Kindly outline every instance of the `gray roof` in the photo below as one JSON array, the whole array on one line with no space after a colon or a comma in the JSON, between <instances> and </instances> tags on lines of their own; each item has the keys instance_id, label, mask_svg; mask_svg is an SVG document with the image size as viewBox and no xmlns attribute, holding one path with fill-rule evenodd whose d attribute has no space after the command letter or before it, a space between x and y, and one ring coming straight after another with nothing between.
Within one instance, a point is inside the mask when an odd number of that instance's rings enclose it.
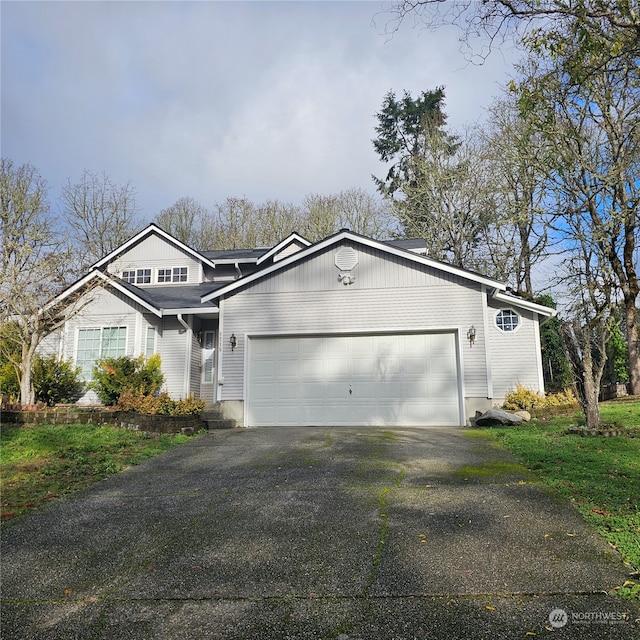
<instances>
[{"instance_id":1,"label":"gray roof","mask_svg":"<svg viewBox=\"0 0 640 640\"><path fill-rule=\"evenodd\" d=\"M419 238L411 238L407 239L398 239L382 241L385 243L405 250L426 249L426 240Z\"/></svg>"},{"instance_id":2,"label":"gray roof","mask_svg":"<svg viewBox=\"0 0 640 640\"><path fill-rule=\"evenodd\" d=\"M182 309L193 308L205 310L210 306L201 304L201 297L218 289L226 283L215 283L209 282L196 285L168 285L162 286L141 288L123 281L119 281L123 286L133 294L154 307L158 309Z\"/></svg>"},{"instance_id":3,"label":"gray roof","mask_svg":"<svg viewBox=\"0 0 640 640\"><path fill-rule=\"evenodd\" d=\"M204 251L200 252L203 256L212 261L223 260L246 260L244 259L256 260L269 251L272 248L259 248L257 249L244 249L226 250Z\"/></svg>"}]
</instances>

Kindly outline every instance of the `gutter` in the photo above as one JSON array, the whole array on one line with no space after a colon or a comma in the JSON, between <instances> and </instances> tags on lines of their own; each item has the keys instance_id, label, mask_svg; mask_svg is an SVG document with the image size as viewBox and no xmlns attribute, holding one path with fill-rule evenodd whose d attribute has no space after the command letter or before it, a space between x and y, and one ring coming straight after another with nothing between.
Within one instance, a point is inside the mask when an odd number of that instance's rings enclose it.
<instances>
[{"instance_id":1,"label":"gutter","mask_svg":"<svg viewBox=\"0 0 640 640\"><path fill-rule=\"evenodd\" d=\"M184 319L182 313L178 313L176 316L178 321L182 326L185 330L187 332L188 332L192 329Z\"/></svg>"}]
</instances>

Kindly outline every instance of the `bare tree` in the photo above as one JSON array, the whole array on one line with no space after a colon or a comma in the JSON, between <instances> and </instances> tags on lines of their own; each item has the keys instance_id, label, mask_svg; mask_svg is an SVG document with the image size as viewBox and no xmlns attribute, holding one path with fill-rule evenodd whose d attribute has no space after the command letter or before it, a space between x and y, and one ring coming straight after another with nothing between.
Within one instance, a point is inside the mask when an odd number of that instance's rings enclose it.
<instances>
[{"instance_id":1,"label":"bare tree","mask_svg":"<svg viewBox=\"0 0 640 640\"><path fill-rule=\"evenodd\" d=\"M208 217L209 213L206 208L190 197L182 197L169 207L162 210L156 217L154 221L157 225L188 246L201 249L205 249L208 247L201 246L203 221Z\"/></svg>"},{"instance_id":2,"label":"bare tree","mask_svg":"<svg viewBox=\"0 0 640 640\"><path fill-rule=\"evenodd\" d=\"M259 226L258 241L259 245L264 247L269 246L273 246L294 232L299 232L302 227L301 211L299 206L288 203L284 203L277 200L269 200L257 206L255 213Z\"/></svg>"},{"instance_id":3,"label":"bare tree","mask_svg":"<svg viewBox=\"0 0 640 640\"><path fill-rule=\"evenodd\" d=\"M472 269L480 267L478 246L494 216L495 206L492 193L487 189L488 177L485 172L485 164L475 136L468 130L456 136L438 129L431 129L426 133L423 154L411 159L413 178L402 185L397 191L401 195L392 201L392 209L403 227L405 235L421 237L426 241L429 255L462 267Z\"/></svg>"},{"instance_id":4,"label":"bare tree","mask_svg":"<svg viewBox=\"0 0 640 640\"><path fill-rule=\"evenodd\" d=\"M336 195L308 194L303 198L302 205L302 215L303 223L302 234L311 241L318 241L332 234L338 229L339 211L338 199Z\"/></svg>"},{"instance_id":5,"label":"bare tree","mask_svg":"<svg viewBox=\"0 0 640 640\"><path fill-rule=\"evenodd\" d=\"M123 185L115 185L106 174L98 175L85 170L79 181L73 184L69 178L61 193L61 213L68 227L70 243L80 271L84 270L132 237L138 229L139 224L135 200L135 190L130 182Z\"/></svg>"},{"instance_id":6,"label":"bare tree","mask_svg":"<svg viewBox=\"0 0 640 640\"><path fill-rule=\"evenodd\" d=\"M613 285L609 265L604 262L585 235L586 230L583 226L584 218L575 218L568 221L577 240L571 256L567 261L564 281L569 285L569 290L573 301L568 309L568 319L563 322L562 327L567 357L572 369L576 394L583 410L588 428L597 428L601 421L598 401L601 382L607 359L606 346L612 334L613 312L612 297Z\"/></svg>"},{"instance_id":7,"label":"bare tree","mask_svg":"<svg viewBox=\"0 0 640 640\"><path fill-rule=\"evenodd\" d=\"M387 238L398 232L398 221L394 216L387 200L383 200L359 188L352 188L340 192L336 198L338 209L338 229L345 228L360 234L375 238Z\"/></svg>"},{"instance_id":8,"label":"bare tree","mask_svg":"<svg viewBox=\"0 0 640 640\"><path fill-rule=\"evenodd\" d=\"M640 184L637 179L640 169L640 69L635 62L620 59L613 63L604 61L600 70L579 83L573 83L573 69L578 55L568 44L566 57L558 56L541 64L537 71L524 77L520 85L520 105L535 120L553 160L548 176L548 186L554 190L556 206L555 236L566 246L572 247L580 239L575 233L583 234L601 264L606 265L614 277L612 284L620 291L624 303L631 391L640 395L640 317L637 307L640 286L637 269L638 247L640 240Z\"/></svg>"},{"instance_id":9,"label":"bare tree","mask_svg":"<svg viewBox=\"0 0 640 640\"><path fill-rule=\"evenodd\" d=\"M389 17L386 29L389 33L396 32L404 21L411 17L420 27L432 30L447 26L453 26L459 28L459 37L469 57L482 59L486 58L494 47L510 37L529 39L532 44L539 43L542 39L559 47L577 35L583 47L592 51L597 50L610 60L631 55L635 57L640 53L640 5L636 0L519 0L399 0L386 13Z\"/></svg>"},{"instance_id":10,"label":"bare tree","mask_svg":"<svg viewBox=\"0 0 640 640\"><path fill-rule=\"evenodd\" d=\"M31 381L31 367L33 356L43 339L62 324L64 320L56 309L46 307L45 303L62 289L68 276L69 254L59 236L53 228L47 196L47 184L34 167L27 164L16 167L11 160L1 159L0 164L0 191L1 213L0 238L2 261L0 267L0 327L3 339L0 343L5 349L4 357L14 365L20 385L21 404L32 404L34 396Z\"/></svg>"},{"instance_id":11,"label":"bare tree","mask_svg":"<svg viewBox=\"0 0 640 640\"><path fill-rule=\"evenodd\" d=\"M484 243L491 265L483 270L510 284L518 295L529 298L534 296L532 276L534 264L548 252L548 195L546 179L549 170L544 141L531 120L518 109L515 92L508 91L490 107L487 126L480 130L487 166L485 174L487 182L486 187L493 195L495 206L495 217L485 229Z\"/></svg>"}]
</instances>

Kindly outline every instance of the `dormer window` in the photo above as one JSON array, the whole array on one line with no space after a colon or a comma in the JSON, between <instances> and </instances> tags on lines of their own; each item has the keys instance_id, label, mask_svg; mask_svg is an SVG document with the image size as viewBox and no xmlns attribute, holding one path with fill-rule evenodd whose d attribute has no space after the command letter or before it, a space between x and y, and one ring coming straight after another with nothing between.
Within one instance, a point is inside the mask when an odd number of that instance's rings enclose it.
<instances>
[{"instance_id":1,"label":"dormer window","mask_svg":"<svg viewBox=\"0 0 640 640\"><path fill-rule=\"evenodd\" d=\"M151 284L151 269L138 269L136 270L127 270L123 271L122 275L122 279L126 282L130 284Z\"/></svg>"},{"instance_id":2,"label":"dormer window","mask_svg":"<svg viewBox=\"0 0 640 640\"><path fill-rule=\"evenodd\" d=\"M172 268L166 268L158 269L157 278L157 283L167 283L188 282L188 267L174 267Z\"/></svg>"}]
</instances>

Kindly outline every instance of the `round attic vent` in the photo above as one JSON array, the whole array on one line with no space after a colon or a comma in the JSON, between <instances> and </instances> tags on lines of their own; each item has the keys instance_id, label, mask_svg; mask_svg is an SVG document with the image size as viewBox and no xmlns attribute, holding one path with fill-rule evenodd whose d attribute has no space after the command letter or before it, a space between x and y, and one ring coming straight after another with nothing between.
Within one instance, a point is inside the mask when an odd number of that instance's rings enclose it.
<instances>
[{"instance_id":1,"label":"round attic vent","mask_svg":"<svg viewBox=\"0 0 640 640\"><path fill-rule=\"evenodd\" d=\"M335 264L338 269L343 272L352 270L358 263L358 259L357 252L351 247L343 246L335 253Z\"/></svg>"}]
</instances>

